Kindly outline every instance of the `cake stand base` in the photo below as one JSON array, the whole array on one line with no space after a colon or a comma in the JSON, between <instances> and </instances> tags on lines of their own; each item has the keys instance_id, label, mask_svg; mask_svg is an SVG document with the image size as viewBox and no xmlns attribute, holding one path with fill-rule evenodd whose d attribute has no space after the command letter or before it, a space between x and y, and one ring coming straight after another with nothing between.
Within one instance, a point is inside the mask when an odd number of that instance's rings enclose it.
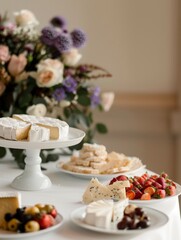
<instances>
[{"instance_id":1,"label":"cake stand base","mask_svg":"<svg viewBox=\"0 0 181 240\"><path fill-rule=\"evenodd\" d=\"M42 190L48 188L52 185L50 179L42 173L41 168L41 161L42 161L40 157L40 149L26 149L25 168L24 172L20 175L15 178L11 184L12 187L21 190L29 191Z\"/></svg>"}]
</instances>

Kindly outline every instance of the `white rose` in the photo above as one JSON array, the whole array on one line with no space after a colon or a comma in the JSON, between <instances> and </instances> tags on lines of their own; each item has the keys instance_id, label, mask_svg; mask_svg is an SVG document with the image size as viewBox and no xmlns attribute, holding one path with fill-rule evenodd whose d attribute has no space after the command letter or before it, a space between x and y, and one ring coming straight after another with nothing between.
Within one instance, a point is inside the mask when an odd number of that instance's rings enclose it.
<instances>
[{"instance_id":1,"label":"white rose","mask_svg":"<svg viewBox=\"0 0 181 240\"><path fill-rule=\"evenodd\" d=\"M109 111L113 103L115 95L113 92L105 92L101 94L101 104L103 108L104 111Z\"/></svg>"},{"instance_id":2,"label":"white rose","mask_svg":"<svg viewBox=\"0 0 181 240\"><path fill-rule=\"evenodd\" d=\"M33 105L29 107L28 106L26 113L29 115L33 115L38 117L42 117L40 116L44 117L46 115L47 109L45 105L43 104L35 104L37 105Z\"/></svg>"},{"instance_id":3,"label":"white rose","mask_svg":"<svg viewBox=\"0 0 181 240\"><path fill-rule=\"evenodd\" d=\"M32 75L35 77L37 85L40 87L51 87L60 83L63 81L63 74L64 66L60 61L51 59L47 59L42 61L37 65L37 72Z\"/></svg>"},{"instance_id":4,"label":"white rose","mask_svg":"<svg viewBox=\"0 0 181 240\"><path fill-rule=\"evenodd\" d=\"M73 48L69 51L64 53L63 56L63 61L65 64L65 65L69 66L73 66L77 64L81 58L82 56L78 51L77 49Z\"/></svg>"},{"instance_id":5,"label":"white rose","mask_svg":"<svg viewBox=\"0 0 181 240\"><path fill-rule=\"evenodd\" d=\"M17 26L23 27L30 26L34 27L38 25L39 23L36 18L34 14L31 11L27 10L21 10L20 12L16 12L14 13L15 19Z\"/></svg>"}]
</instances>

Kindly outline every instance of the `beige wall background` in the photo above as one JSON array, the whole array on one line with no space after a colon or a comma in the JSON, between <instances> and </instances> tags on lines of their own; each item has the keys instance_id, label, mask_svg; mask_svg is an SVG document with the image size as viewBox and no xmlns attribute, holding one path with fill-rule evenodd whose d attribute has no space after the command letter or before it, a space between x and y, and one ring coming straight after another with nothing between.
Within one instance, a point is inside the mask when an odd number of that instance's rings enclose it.
<instances>
[{"instance_id":1,"label":"beige wall background","mask_svg":"<svg viewBox=\"0 0 181 240\"><path fill-rule=\"evenodd\" d=\"M69 23L69 31L75 27L79 27L85 30L88 36L88 42L86 47L80 51L83 55L82 62L100 65L110 71L113 75L112 79L105 79L97 80L97 84L101 86L103 90L113 90L116 94L116 98L113 106L110 112L102 114L96 113L97 121L105 122L109 128L109 133L105 136L97 136L97 141L106 145L109 151L113 150L140 157L149 168L157 172L166 171L172 178L181 183L180 173L181 169L181 126L180 128L181 115L178 102L180 83L180 41L181 1L177 0L53 0L49 1L41 0L5 0L1 2L1 13L7 11L12 19L12 12L24 9L28 9L34 12L40 23L40 27L45 26L52 17L56 15L61 15L65 17Z\"/></svg>"},{"instance_id":2,"label":"beige wall background","mask_svg":"<svg viewBox=\"0 0 181 240\"><path fill-rule=\"evenodd\" d=\"M178 0L53 0L49 1L41 0L1 0L1 13L8 11L11 18L13 12L26 8L34 12L40 22L40 27L46 25L53 15L61 15L65 17L69 23L69 29L76 27L80 27L85 30L88 36L87 46L82 51L83 57L82 62L90 63L94 63L108 69L113 75L112 80L104 79L99 81L99 85L104 89L111 89L117 92L160 93L171 93L175 92L178 78Z\"/></svg>"}]
</instances>

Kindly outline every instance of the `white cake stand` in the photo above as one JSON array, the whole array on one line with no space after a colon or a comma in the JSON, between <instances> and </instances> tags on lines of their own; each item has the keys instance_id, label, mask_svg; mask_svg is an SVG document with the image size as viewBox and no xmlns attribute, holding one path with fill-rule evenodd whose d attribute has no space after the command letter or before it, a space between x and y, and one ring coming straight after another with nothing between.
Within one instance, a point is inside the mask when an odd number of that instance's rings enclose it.
<instances>
[{"instance_id":1,"label":"white cake stand","mask_svg":"<svg viewBox=\"0 0 181 240\"><path fill-rule=\"evenodd\" d=\"M82 131L74 128L70 128L68 136L64 139L55 141L36 142L20 141L16 141L8 140L0 138L0 146L2 147L18 149L25 149L26 156L25 161L25 168L23 173L15 178L12 183L11 186L14 188L21 190L33 191L36 190L42 190L47 188L51 186L51 182L49 178L42 173L40 164L42 160L40 156L40 150L43 149L62 148L75 145L81 142L85 135L86 134Z\"/></svg>"}]
</instances>

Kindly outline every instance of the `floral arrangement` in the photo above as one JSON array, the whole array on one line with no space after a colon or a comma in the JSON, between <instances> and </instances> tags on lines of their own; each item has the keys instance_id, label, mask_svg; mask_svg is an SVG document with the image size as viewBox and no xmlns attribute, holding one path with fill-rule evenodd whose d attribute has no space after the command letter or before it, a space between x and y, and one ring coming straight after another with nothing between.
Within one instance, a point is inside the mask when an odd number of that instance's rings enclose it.
<instances>
[{"instance_id":1,"label":"floral arrangement","mask_svg":"<svg viewBox=\"0 0 181 240\"><path fill-rule=\"evenodd\" d=\"M52 18L49 24L39 31L38 28L39 23L34 14L28 10L22 10L14 13L14 22L10 21L6 14L0 17L0 117L9 116L16 113L20 114L24 113L39 116L49 116L58 118L64 120L72 127L83 129L86 133L85 142L94 142L94 137L96 132L103 133L107 133L107 127L101 123L95 123L93 119L93 112L96 108L102 111L108 111L112 104L114 97L114 93L110 92L106 92L102 93L100 88L94 85L92 79L107 77L111 77L111 74L102 68L91 64L78 64L82 56L79 51L81 47L85 46L87 38L86 34L80 29L74 29L69 32L66 20L62 17L58 16ZM10 149L14 157L19 160L24 158L23 151ZM48 161L52 159L56 160L58 157L52 154L46 155L46 160L42 153L42 157L44 161ZM6 149L0 148L0 158L6 154ZM80 148L82 143L75 147Z\"/></svg>"}]
</instances>

